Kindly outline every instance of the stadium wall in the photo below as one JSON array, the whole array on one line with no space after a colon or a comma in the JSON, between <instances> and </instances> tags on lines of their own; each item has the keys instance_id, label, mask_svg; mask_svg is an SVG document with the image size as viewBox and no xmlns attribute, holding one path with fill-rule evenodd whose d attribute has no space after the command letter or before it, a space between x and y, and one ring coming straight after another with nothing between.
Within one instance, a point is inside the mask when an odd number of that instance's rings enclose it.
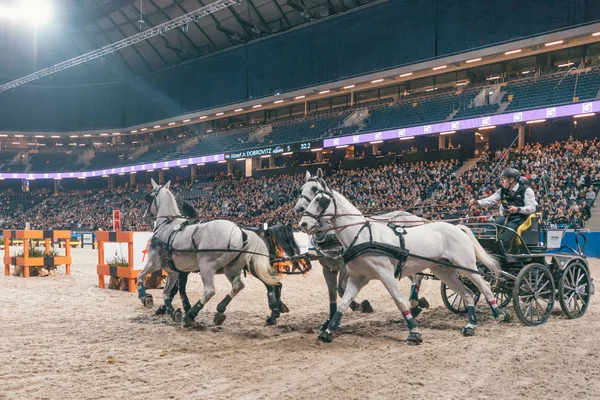
<instances>
[{"instance_id":1,"label":"stadium wall","mask_svg":"<svg viewBox=\"0 0 600 400\"><path fill-rule=\"evenodd\" d=\"M497 0L492 2L477 0L390 0L265 39L119 84L65 88L48 86L48 80L40 81L39 85L29 85L0 96L0 130L63 131L125 127L210 108L239 102L405 65L585 24L600 20L600 3L593 0Z\"/></svg>"}]
</instances>

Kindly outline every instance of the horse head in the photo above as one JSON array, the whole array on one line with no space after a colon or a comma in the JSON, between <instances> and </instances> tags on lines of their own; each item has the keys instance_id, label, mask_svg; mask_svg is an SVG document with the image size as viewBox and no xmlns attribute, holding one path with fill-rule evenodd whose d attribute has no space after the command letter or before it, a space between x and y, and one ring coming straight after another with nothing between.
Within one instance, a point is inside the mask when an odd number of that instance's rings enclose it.
<instances>
[{"instance_id":1,"label":"horse head","mask_svg":"<svg viewBox=\"0 0 600 400\"><path fill-rule=\"evenodd\" d=\"M330 192L329 187L323 179L324 174L322 169L319 168L316 175L311 175L309 171L306 171L305 182L299 190L300 193L299 198L295 205L294 210L298 213L302 213L307 210L310 203L314 198L318 191L326 191Z\"/></svg>"}]
</instances>

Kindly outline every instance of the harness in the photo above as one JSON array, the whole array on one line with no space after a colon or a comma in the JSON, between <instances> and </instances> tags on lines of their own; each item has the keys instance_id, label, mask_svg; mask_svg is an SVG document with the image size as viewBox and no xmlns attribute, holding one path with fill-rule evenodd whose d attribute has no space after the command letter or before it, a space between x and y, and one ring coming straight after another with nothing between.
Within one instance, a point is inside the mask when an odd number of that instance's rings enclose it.
<instances>
[{"instance_id":1,"label":"harness","mask_svg":"<svg viewBox=\"0 0 600 400\"><path fill-rule=\"evenodd\" d=\"M308 254L301 254L297 256L285 257L285 255L277 251L273 254L266 254L245 250L248 242L248 234L239 226L235 225L240 231L242 235L242 249L232 248L232 241L234 229L232 229L226 248L212 249L199 248L198 243L196 243L195 236L199 228L207 222L201 220L195 223L181 215L180 215L159 218L166 218L153 228L154 235L150 238L150 244L163 250L166 254L167 263L169 268L178 273L181 272L176 266L173 258L173 253L196 253L223 252L238 253L232 262L236 261L242 254L249 254L266 257L270 258L270 263L276 267L278 263L292 263L293 267L286 270L285 266L290 264L281 264L280 273L287 274L303 274L307 272L311 269L310 260L315 258ZM175 240L178 234L193 225L194 229L190 236L192 244L192 248L178 249L173 246ZM160 228L172 223L177 219L182 219L183 221L174 227L169 233L165 242L156 236ZM145 199L149 204L148 211L155 204L158 194L163 187L161 185L154 194L146 194ZM156 210L158 210L158 205L155 206Z\"/></svg>"},{"instance_id":2,"label":"harness","mask_svg":"<svg viewBox=\"0 0 600 400\"><path fill-rule=\"evenodd\" d=\"M342 257L345 264L366 253L375 253L390 257L398 260L394 275L397 278L401 278L403 267L408 257L411 257L449 267L481 275L480 271L462 267L443 260L436 260L411 253L406 249L404 237L408 232L402 227L388 222L387 226L398 236L399 245L395 246L387 243L378 242L373 240L372 227L372 221L365 220L352 241L348 247L342 250ZM321 209L320 214L315 214L305 211L303 215L314 219L319 222L333 201L334 207L334 213L327 216L332 216L332 220L337 217L337 205L333 194L323 190L318 190L315 195L315 199L318 194L327 195L329 198L322 197L318 200L318 204ZM369 241L367 242L356 244L357 240L364 229L369 230ZM348 225L340 228L344 229L351 225Z\"/></svg>"}]
</instances>

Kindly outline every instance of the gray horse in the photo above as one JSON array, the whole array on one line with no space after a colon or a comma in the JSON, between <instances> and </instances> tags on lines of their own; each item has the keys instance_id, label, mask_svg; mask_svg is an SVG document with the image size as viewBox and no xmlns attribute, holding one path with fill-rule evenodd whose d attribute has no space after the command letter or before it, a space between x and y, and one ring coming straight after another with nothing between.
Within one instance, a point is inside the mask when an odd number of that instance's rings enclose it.
<instances>
[{"instance_id":1,"label":"gray horse","mask_svg":"<svg viewBox=\"0 0 600 400\"><path fill-rule=\"evenodd\" d=\"M166 308L173 313L170 295L176 283L179 273L199 271L204 285L204 295L186 313L183 319L185 327L193 325L197 314L215 294L214 275L221 269L232 285L232 289L222 303L228 304L244 287L241 277L241 273L245 265L251 266L257 277L266 284L278 285L279 281L270 263L269 249L265 243L256 233L241 228L232 222L224 220L216 220L204 223L190 224L181 214L173 193L169 190L170 182L164 185L158 185L152 180L153 192L148 195L151 199L148 211L157 218L148 250L148 261L137 277L138 296L146 306L153 304L152 296L146 293L143 284L145 276L162 268L169 274L163 293ZM218 312L215 316L215 323L222 323L224 315Z\"/></svg>"},{"instance_id":2,"label":"gray horse","mask_svg":"<svg viewBox=\"0 0 600 400\"><path fill-rule=\"evenodd\" d=\"M333 229L313 236L312 243L319 257L319 261L323 268L323 274L328 287L329 301L329 319L325 321L321 328L325 330L337 309L337 298L344 296L349 277L348 270L341 257L342 246ZM324 175L320 167L314 177L307 170L305 178L305 183L300 190L300 198L294 207L297 212L302 213L308 206L318 191L325 189L322 179ZM405 211L396 211L368 218L369 220L384 223L392 220L395 225L408 228L425 224L423 219ZM409 277L412 284L409 298L412 315L416 318L424 308L429 308L429 304L426 299L418 297L420 286L423 278L422 274ZM372 312L373 310L367 299L359 303L353 300L349 305L353 311Z\"/></svg>"}]
</instances>

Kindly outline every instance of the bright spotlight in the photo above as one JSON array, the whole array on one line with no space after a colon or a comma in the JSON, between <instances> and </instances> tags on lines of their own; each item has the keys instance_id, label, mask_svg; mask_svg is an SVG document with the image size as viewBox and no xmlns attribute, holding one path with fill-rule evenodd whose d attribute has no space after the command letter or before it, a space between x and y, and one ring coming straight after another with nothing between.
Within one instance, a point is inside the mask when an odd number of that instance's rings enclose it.
<instances>
[{"instance_id":1,"label":"bright spotlight","mask_svg":"<svg viewBox=\"0 0 600 400\"><path fill-rule=\"evenodd\" d=\"M37 25L41 25L48 22L52 15L51 5L49 0L20 0L14 5L0 5L0 18L11 20L15 22Z\"/></svg>"}]
</instances>

